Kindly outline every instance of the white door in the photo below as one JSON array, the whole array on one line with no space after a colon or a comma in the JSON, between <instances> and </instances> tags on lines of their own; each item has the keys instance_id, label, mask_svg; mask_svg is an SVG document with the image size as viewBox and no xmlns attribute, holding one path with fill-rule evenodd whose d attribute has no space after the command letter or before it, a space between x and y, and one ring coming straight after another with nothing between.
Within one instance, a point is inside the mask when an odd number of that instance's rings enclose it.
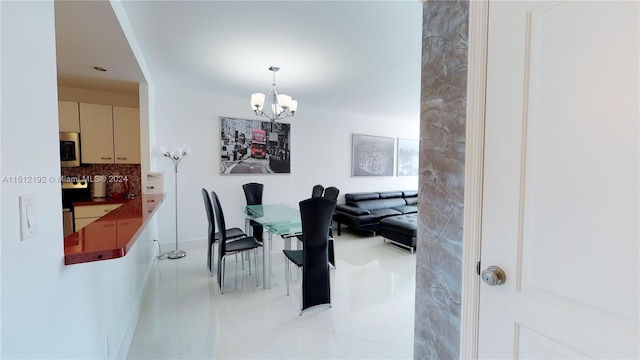
<instances>
[{"instance_id":1,"label":"white door","mask_svg":"<svg viewBox=\"0 0 640 360\"><path fill-rule=\"evenodd\" d=\"M480 285L479 358L640 358L639 328L639 216L639 105L639 2L535 2L497 1L489 4L489 22L481 269L495 264L506 272L506 282L499 286Z\"/></svg>"}]
</instances>

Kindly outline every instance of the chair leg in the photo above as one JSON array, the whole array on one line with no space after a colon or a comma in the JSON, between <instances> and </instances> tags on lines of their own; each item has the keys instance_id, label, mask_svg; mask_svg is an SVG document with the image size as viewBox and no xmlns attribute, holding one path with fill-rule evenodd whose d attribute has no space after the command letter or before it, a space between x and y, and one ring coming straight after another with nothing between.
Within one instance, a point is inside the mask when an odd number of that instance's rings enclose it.
<instances>
[{"instance_id":1,"label":"chair leg","mask_svg":"<svg viewBox=\"0 0 640 360\"><path fill-rule=\"evenodd\" d=\"M290 263L286 256L285 255L285 260L286 276L286 280L287 296L289 296L290 292L290 284L289 286L290 278Z\"/></svg>"},{"instance_id":2,"label":"chair leg","mask_svg":"<svg viewBox=\"0 0 640 360\"><path fill-rule=\"evenodd\" d=\"M213 270L215 267L215 247L216 243L213 243L210 249L209 255L210 259L209 260L209 272L211 277L215 276L214 275L214 271Z\"/></svg>"},{"instance_id":3,"label":"chair leg","mask_svg":"<svg viewBox=\"0 0 640 360\"><path fill-rule=\"evenodd\" d=\"M259 285L258 280L258 263L257 258L258 260L258 255L257 248L254 248L254 255L255 269L256 287L260 286Z\"/></svg>"},{"instance_id":4,"label":"chair leg","mask_svg":"<svg viewBox=\"0 0 640 360\"><path fill-rule=\"evenodd\" d=\"M249 269L249 275L251 275L251 262L249 252L246 252L247 258ZM242 257L244 258L244 251ZM244 260L243 259L243 264L244 264ZM243 265L243 270L244 268L244 267Z\"/></svg>"},{"instance_id":5,"label":"chair leg","mask_svg":"<svg viewBox=\"0 0 640 360\"><path fill-rule=\"evenodd\" d=\"M225 271L226 259L224 256L220 261L222 262L222 265L220 267L221 271L220 284L220 292L221 296L223 294L224 282Z\"/></svg>"}]
</instances>

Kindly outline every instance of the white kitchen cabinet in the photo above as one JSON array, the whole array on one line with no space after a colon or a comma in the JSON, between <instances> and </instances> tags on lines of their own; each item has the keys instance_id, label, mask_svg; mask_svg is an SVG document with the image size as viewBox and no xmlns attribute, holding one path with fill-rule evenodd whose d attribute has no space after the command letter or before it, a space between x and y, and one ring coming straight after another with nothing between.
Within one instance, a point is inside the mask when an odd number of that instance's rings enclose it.
<instances>
[{"instance_id":1,"label":"white kitchen cabinet","mask_svg":"<svg viewBox=\"0 0 640 360\"><path fill-rule=\"evenodd\" d=\"M59 132L71 132L78 133L80 132L79 113L79 102L63 101L58 101L59 127Z\"/></svg>"},{"instance_id":2,"label":"white kitchen cabinet","mask_svg":"<svg viewBox=\"0 0 640 360\"><path fill-rule=\"evenodd\" d=\"M113 136L112 106L108 105L81 103L79 105L80 113L81 163L114 163Z\"/></svg>"},{"instance_id":3,"label":"white kitchen cabinet","mask_svg":"<svg viewBox=\"0 0 640 360\"><path fill-rule=\"evenodd\" d=\"M120 202L116 204L85 205L78 206L74 206L74 210L75 232L82 228L96 220L112 211L122 205Z\"/></svg>"},{"instance_id":4,"label":"white kitchen cabinet","mask_svg":"<svg viewBox=\"0 0 640 360\"><path fill-rule=\"evenodd\" d=\"M135 108L93 104L80 103L80 123L82 163L140 164L140 131L139 110Z\"/></svg>"},{"instance_id":5,"label":"white kitchen cabinet","mask_svg":"<svg viewBox=\"0 0 640 360\"><path fill-rule=\"evenodd\" d=\"M114 141L115 163L126 164L138 164L141 162L140 155L140 132L139 109L135 108L113 106L113 135Z\"/></svg>"}]
</instances>

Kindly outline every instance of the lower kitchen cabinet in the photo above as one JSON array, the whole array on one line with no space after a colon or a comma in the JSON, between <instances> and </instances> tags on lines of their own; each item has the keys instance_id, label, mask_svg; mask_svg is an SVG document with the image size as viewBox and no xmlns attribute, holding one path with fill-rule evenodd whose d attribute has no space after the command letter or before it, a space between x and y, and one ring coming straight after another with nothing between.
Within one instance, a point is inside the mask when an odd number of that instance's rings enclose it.
<instances>
[{"instance_id":1,"label":"lower kitchen cabinet","mask_svg":"<svg viewBox=\"0 0 640 360\"><path fill-rule=\"evenodd\" d=\"M74 207L75 232L82 228L94 221L103 216L122 205L120 202L116 204L85 205L83 205Z\"/></svg>"}]
</instances>

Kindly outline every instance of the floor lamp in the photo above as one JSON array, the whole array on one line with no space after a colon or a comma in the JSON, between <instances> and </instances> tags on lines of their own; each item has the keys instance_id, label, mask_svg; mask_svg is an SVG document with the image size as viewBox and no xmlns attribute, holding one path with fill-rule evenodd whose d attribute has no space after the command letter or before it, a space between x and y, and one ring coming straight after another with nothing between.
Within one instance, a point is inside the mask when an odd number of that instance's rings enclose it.
<instances>
[{"instance_id":1,"label":"floor lamp","mask_svg":"<svg viewBox=\"0 0 640 360\"><path fill-rule=\"evenodd\" d=\"M177 191L178 185L177 186L178 174L178 166L182 159L190 153L191 149L184 145L181 147L176 148L171 152L167 151L164 147L161 147L161 151L164 157L168 158L173 161L174 166L175 182L174 181L175 187L175 233L176 231L175 237L176 247L174 251L167 253L168 258L173 259L178 259L186 256L186 252L178 249L178 195Z\"/></svg>"}]
</instances>

